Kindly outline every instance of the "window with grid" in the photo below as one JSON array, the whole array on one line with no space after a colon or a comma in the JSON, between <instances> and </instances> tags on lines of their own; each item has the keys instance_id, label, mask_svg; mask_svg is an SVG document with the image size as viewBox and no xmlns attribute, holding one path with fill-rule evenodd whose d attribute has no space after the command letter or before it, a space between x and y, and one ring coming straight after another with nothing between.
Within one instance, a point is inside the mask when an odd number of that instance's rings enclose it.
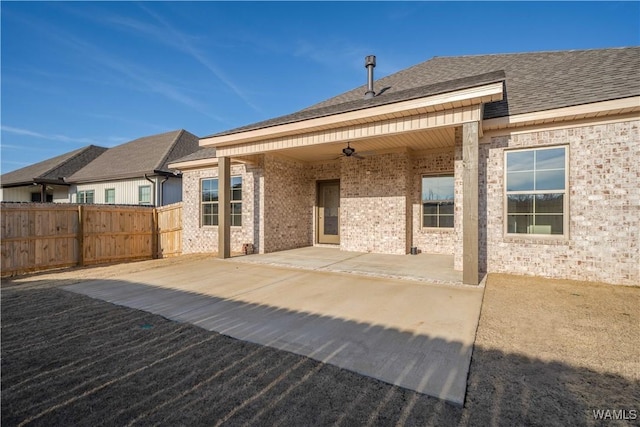
<instances>
[{"instance_id":1,"label":"window with grid","mask_svg":"<svg viewBox=\"0 0 640 427\"><path fill-rule=\"evenodd\" d=\"M115 189L113 188L109 189L105 189L105 203L108 204L115 204Z\"/></svg>"},{"instance_id":2,"label":"window with grid","mask_svg":"<svg viewBox=\"0 0 640 427\"><path fill-rule=\"evenodd\" d=\"M82 204L93 204L94 202L94 198L95 194L94 190L83 190L81 191L77 191L76 195L76 199L77 203Z\"/></svg>"},{"instance_id":3,"label":"window with grid","mask_svg":"<svg viewBox=\"0 0 640 427\"><path fill-rule=\"evenodd\" d=\"M140 186L138 187L139 193L139 204L151 204L151 187L150 185L146 185L144 186Z\"/></svg>"},{"instance_id":4,"label":"window with grid","mask_svg":"<svg viewBox=\"0 0 640 427\"><path fill-rule=\"evenodd\" d=\"M566 198L566 164L567 158L566 147L545 148L510 151L506 152L506 180L507 234L565 235Z\"/></svg>"},{"instance_id":5,"label":"window with grid","mask_svg":"<svg viewBox=\"0 0 640 427\"><path fill-rule=\"evenodd\" d=\"M201 182L201 221L203 226L217 226L219 223L218 212L218 178L212 179L203 179ZM231 226L242 226L242 177L231 177L230 205L231 215Z\"/></svg>"},{"instance_id":6,"label":"window with grid","mask_svg":"<svg viewBox=\"0 0 640 427\"><path fill-rule=\"evenodd\" d=\"M454 179L453 175L445 175L441 176L423 176L422 183L423 227L450 228L454 228Z\"/></svg>"}]
</instances>

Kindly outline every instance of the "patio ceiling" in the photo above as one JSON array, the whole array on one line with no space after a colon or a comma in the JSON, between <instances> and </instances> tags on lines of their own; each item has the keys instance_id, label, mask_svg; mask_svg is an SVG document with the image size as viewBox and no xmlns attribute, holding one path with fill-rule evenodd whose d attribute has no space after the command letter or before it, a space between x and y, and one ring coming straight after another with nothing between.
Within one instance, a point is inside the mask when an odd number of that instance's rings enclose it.
<instances>
[{"instance_id":1,"label":"patio ceiling","mask_svg":"<svg viewBox=\"0 0 640 427\"><path fill-rule=\"evenodd\" d=\"M318 162L336 160L342 153L342 149L350 142L352 148L356 148L356 153L366 155L379 154L403 148L407 148L413 151L420 151L454 147L454 127L440 128L367 138L341 141L330 143L270 151L290 158L304 162Z\"/></svg>"}]
</instances>

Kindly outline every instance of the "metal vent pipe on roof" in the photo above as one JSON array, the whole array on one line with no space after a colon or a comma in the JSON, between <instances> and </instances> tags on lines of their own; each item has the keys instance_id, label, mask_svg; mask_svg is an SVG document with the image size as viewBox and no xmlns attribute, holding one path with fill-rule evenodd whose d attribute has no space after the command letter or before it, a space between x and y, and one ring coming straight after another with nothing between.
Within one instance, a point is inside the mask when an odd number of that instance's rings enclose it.
<instances>
[{"instance_id":1,"label":"metal vent pipe on roof","mask_svg":"<svg viewBox=\"0 0 640 427\"><path fill-rule=\"evenodd\" d=\"M373 83L373 69L376 65L376 59L375 55L370 55L365 57L365 66L368 70L368 81L367 90L365 93L364 99L372 99L375 95Z\"/></svg>"}]
</instances>

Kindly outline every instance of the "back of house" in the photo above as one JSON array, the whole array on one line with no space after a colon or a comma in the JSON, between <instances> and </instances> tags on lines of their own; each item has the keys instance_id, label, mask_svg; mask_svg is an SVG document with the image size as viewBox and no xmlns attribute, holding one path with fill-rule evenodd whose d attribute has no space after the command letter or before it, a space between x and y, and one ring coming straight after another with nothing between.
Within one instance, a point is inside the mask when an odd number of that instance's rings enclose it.
<instances>
[{"instance_id":1,"label":"back of house","mask_svg":"<svg viewBox=\"0 0 640 427\"><path fill-rule=\"evenodd\" d=\"M435 58L380 79L297 112L201 138L201 150L169 165L182 171L184 200L183 252L216 252L223 258L251 243L260 254L312 245L330 245L342 250L404 255L413 251L452 255L467 284L476 284L487 271L636 285L640 282L640 47ZM376 59L366 58L371 76Z\"/></svg>"}]
</instances>

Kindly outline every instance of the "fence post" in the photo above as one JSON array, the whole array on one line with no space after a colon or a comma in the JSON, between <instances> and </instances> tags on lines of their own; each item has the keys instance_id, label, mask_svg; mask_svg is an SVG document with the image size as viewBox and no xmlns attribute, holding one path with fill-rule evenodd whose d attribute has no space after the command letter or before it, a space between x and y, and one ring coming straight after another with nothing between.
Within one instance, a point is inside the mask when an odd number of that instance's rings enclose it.
<instances>
[{"instance_id":1,"label":"fence post","mask_svg":"<svg viewBox=\"0 0 640 427\"><path fill-rule=\"evenodd\" d=\"M83 227L84 229L83 206L79 204L78 209L78 238L77 236L78 242L78 266L84 266L84 234Z\"/></svg>"},{"instance_id":2,"label":"fence post","mask_svg":"<svg viewBox=\"0 0 640 427\"><path fill-rule=\"evenodd\" d=\"M160 233L158 219L158 210L154 206L152 217L152 259L159 259L159 249Z\"/></svg>"}]
</instances>

